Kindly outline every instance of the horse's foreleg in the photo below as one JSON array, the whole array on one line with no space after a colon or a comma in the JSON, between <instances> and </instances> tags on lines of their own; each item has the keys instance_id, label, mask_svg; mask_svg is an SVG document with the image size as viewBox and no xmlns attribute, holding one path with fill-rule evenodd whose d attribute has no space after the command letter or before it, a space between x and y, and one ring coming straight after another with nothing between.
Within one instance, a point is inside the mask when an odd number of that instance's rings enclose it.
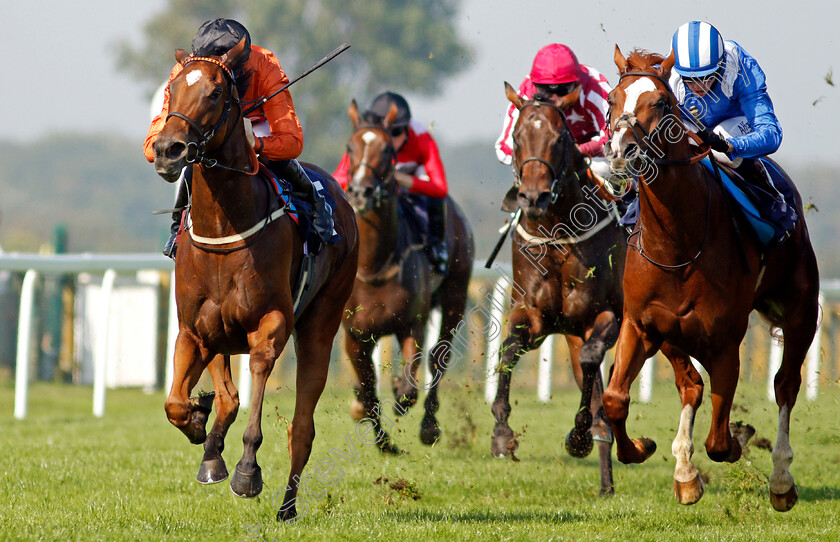
<instances>
[{"instance_id":1,"label":"horse's foreleg","mask_svg":"<svg viewBox=\"0 0 840 542\"><path fill-rule=\"evenodd\" d=\"M174 360L173 383L165 403L165 411L170 422L182 431L193 444L202 444L207 436L205 427L212 404L212 397L208 396L191 400L189 396L211 358L210 353L202 352L194 338L181 330L176 340Z\"/></svg>"},{"instance_id":2,"label":"horse's foreleg","mask_svg":"<svg viewBox=\"0 0 840 542\"><path fill-rule=\"evenodd\" d=\"M418 368L422 363L422 352L424 335L425 321L416 324L410 329L398 334L398 339L401 349L401 354L404 364L399 369L397 375L393 377L392 385L394 397L397 402L394 409L396 415L405 415L408 409L416 404L418 396L418 388L423 387L417 380Z\"/></svg>"},{"instance_id":3,"label":"horse's foreleg","mask_svg":"<svg viewBox=\"0 0 840 542\"><path fill-rule=\"evenodd\" d=\"M675 439L672 444L672 453L676 459L676 464L674 476L674 493L679 503L687 505L697 503L704 493L704 486L699 473L690 460L694 451L692 438L695 415L702 401L703 384L701 376L694 367L689 356L665 343L660 348L672 365L675 376L675 383L681 399L682 405L679 428Z\"/></svg>"},{"instance_id":4,"label":"horse's foreleg","mask_svg":"<svg viewBox=\"0 0 840 542\"><path fill-rule=\"evenodd\" d=\"M372 354L375 347L375 340L359 340L348 332L345 336L345 349L352 363L360 383L356 390L357 400L361 403L363 414L362 418L370 419L375 425L380 437L376 444L382 452L394 454L400 453L399 448L393 444L389 435L382 427L380 415L380 405L376 390L377 377L372 358Z\"/></svg>"},{"instance_id":5,"label":"horse's foreleg","mask_svg":"<svg viewBox=\"0 0 840 542\"><path fill-rule=\"evenodd\" d=\"M230 485L231 489L237 496L250 498L259 494L263 488L261 471L256 458L256 454L262 442L261 419L266 382L274 366L276 360L282 352L292 331L290 323L281 311L277 310L262 316L258 330L247 335L250 348L250 370L252 377L252 396L248 423L243 436L243 456L237 464Z\"/></svg>"},{"instance_id":6,"label":"horse's foreleg","mask_svg":"<svg viewBox=\"0 0 840 542\"><path fill-rule=\"evenodd\" d=\"M566 448L570 455L577 457L585 457L590 453L593 446L593 436L590 430L595 416L601 410L602 390L600 386L600 367L606 350L614 344L618 336L619 326L614 313L609 310L598 315L592 328L587 332L588 336L578 350L573 348L573 352L577 351L581 375L579 385L581 389L581 399L578 412L575 417L575 427L571 430L566 439ZM596 384L600 388L595 391Z\"/></svg>"},{"instance_id":7,"label":"horse's foreleg","mask_svg":"<svg viewBox=\"0 0 840 542\"><path fill-rule=\"evenodd\" d=\"M197 477L199 483L208 484L221 482L229 476L222 454L224 447L224 440L229 428L237 416L239 405L238 392L232 381L230 366L230 357L222 354L215 356L208 366L214 385L215 394L216 418L204 444L205 452Z\"/></svg>"},{"instance_id":8,"label":"horse's foreleg","mask_svg":"<svg viewBox=\"0 0 840 542\"><path fill-rule=\"evenodd\" d=\"M528 314L524 312L516 311L511 314L509 326L510 335L503 343L500 353L500 360L497 368L498 376L498 383L496 397L492 405L491 410L496 421L491 441L491 456L499 458L509 456L515 458L514 454L518 448L518 442L514 433L508 425L508 420L511 410L509 398L512 373L520 357L527 352L533 341L533 335L536 331Z\"/></svg>"},{"instance_id":9,"label":"horse's foreleg","mask_svg":"<svg viewBox=\"0 0 840 542\"><path fill-rule=\"evenodd\" d=\"M658 349L659 344L655 344L642 338L634 325L625 315L621 327L616 350L616 359L612 376L603 397L603 406L615 436L617 457L623 463L642 463L656 451L655 441L645 437L630 440L626 430L626 421L628 416L630 399L629 390L647 358Z\"/></svg>"}]
</instances>

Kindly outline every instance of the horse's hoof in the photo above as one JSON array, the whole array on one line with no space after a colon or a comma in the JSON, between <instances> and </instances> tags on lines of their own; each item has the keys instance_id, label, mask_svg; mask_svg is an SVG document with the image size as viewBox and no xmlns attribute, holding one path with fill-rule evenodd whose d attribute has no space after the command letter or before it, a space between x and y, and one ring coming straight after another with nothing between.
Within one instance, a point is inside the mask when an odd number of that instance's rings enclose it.
<instances>
[{"instance_id":1,"label":"horse's hoof","mask_svg":"<svg viewBox=\"0 0 840 542\"><path fill-rule=\"evenodd\" d=\"M433 445L439 440L441 435L441 431L439 427L436 422L433 422L431 425L421 424L420 439L423 444L429 445Z\"/></svg>"},{"instance_id":2,"label":"horse's hoof","mask_svg":"<svg viewBox=\"0 0 840 542\"><path fill-rule=\"evenodd\" d=\"M356 399L352 399L350 403L349 410L350 415L353 420L357 422L365 418L365 412L364 407L362 403Z\"/></svg>"},{"instance_id":3,"label":"horse's hoof","mask_svg":"<svg viewBox=\"0 0 840 542\"><path fill-rule=\"evenodd\" d=\"M294 505L287 507L284 504L284 507L277 511L276 521L292 522L297 516L296 512L296 508Z\"/></svg>"},{"instance_id":4,"label":"horse's hoof","mask_svg":"<svg viewBox=\"0 0 840 542\"><path fill-rule=\"evenodd\" d=\"M657 448L656 443L651 439L646 437L642 437L637 439L633 439L633 441L639 454L638 463L644 462L646 460L655 453Z\"/></svg>"},{"instance_id":5,"label":"horse's hoof","mask_svg":"<svg viewBox=\"0 0 840 542\"><path fill-rule=\"evenodd\" d=\"M378 445L380 452L391 455L400 455L404 453L400 450L395 444L393 444L390 440L386 438L381 440Z\"/></svg>"},{"instance_id":6,"label":"horse's hoof","mask_svg":"<svg viewBox=\"0 0 840 542\"><path fill-rule=\"evenodd\" d=\"M229 475L224 461L220 456L219 458L202 461L197 476L197 481L202 484L213 484L218 483L227 479Z\"/></svg>"},{"instance_id":7,"label":"horse's hoof","mask_svg":"<svg viewBox=\"0 0 840 542\"><path fill-rule=\"evenodd\" d=\"M695 477L695 478L687 482L680 482L674 479L674 494L678 502L683 505L691 505L697 503L702 497L704 493L704 485L699 473Z\"/></svg>"},{"instance_id":8,"label":"horse's hoof","mask_svg":"<svg viewBox=\"0 0 840 542\"><path fill-rule=\"evenodd\" d=\"M237 467L231 481L230 486L231 490L236 496L246 498L251 498L259 495L263 488L263 484L261 474L261 469L257 466L254 472L249 474L241 472L238 466Z\"/></svg>"},{"instance_id":9,"label":"horse's hoof","mask_svg":"<svg viewBox=\"0 0 840 542\"><path fill-rule=\"evenodd\" d=\"M785 512L791 510L798 500L798 491L797 487L794 483L789 490L782 494L776 494L771 491L770 496L771 503L774 509L779 512Z\"/></svg>"},{"instance_id":10,"label":"horse's hoof","mask_svg":"<svg viewBox=\"0 0 840 542\"><path fill-rule=\"evenodd\" d=\"M608 486L610 487L604 487L600 488L599 493L599 497L610 497L614 496L615 490L613 486Z\"/></svg>"},{"instance_id":11,"label":"horse's hoof","mask_svg":"<svg viewBox=\"0 0 840 542\"><path fill-rule=\"evenodd\" d=\"M593 448L593 439L591 434L588 430L584 432L580 432L573 428L568 434L565 440L565 447L570 456L581 458L588 456L591 452Z\"/></svg>"},{"instance_id":12,"label":"horse's hoof","mask_svg":"<svg viewBox=\"0 0 840 542\"><path fill-rule=\"evenodd\" d=\"M518 449L519 444L512 430L506 426L501 427L497 426L491 439L491 455L495 458L502 458L507 457L515 453Z\"/></svg>"}]
</instances>

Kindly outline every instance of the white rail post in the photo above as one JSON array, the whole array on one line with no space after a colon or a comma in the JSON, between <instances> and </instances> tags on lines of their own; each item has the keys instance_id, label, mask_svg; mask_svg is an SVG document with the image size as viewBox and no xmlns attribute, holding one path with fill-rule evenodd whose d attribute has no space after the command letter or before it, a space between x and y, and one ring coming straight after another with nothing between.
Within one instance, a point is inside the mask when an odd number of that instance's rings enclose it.
<instances>
[{"instance_id":1,"label":"white rail post","mask_svg":"<svg viewBox=\"0 0 840 542\"><path fill-rule=\"evenodd\" d=\"M32 333L32 319L35 288L37 282L38 274L35 270L27 270L23 280L19 312L16 363L14 417L18 419L24 419L27 413L29 369L29 349Z\"/></svg>"},{"instance_id":2,"label":"white rail post","mask_svg":"<svg viewBox=\"0 0 840 542\"><path fill-rule=\"evenodd\" d=\"M100 418L105 414L106 374L108 359L108 351L111 321L110 314L111 300L116 273L115 269L108 269L104 274L102 283L100 304L101 310L101 316L103 324L97 346L97 355L94 360L93 415Z\"/></svg>"},{"instance_id":3,"label":"white rail post","mask_svg":"<svg viewBox=\"0 0 840 542\"><path fill-rule=\"evenodd\" d=\"M384 349L384 336L376 344L372 354L372 361L373 361L376 384L377 395L381 395L382 366L382 357Z\"/></svg>"},{"instance_id":4,"label":"white rail post","mask_svg":"<svg viewBox=\"0 0 840 542\"><path fill-rule=\"evenodd\" d=\"M820 372L821 344L821 333L823 313L822 307L824 303L824 294L820 292L818 300L819 307L818 324L813 341L807 353L806 378L806 399L810 401L815 400L817 396Z\"/></svg>"},{"instance_id":5,"label":"white rail post","mask_svg":"<svg viewBox=\"0 0 840 542\"><path fill-rule=\"evenodd\" d=\"M424 362L424 389L428 390L431 386L433 379L430 363L430 351L436 344L439 338L440 328L442 320L442 311L438 308L431 310L427 324L424 349L422 353Z\"/></svg>"},{"instance_id":6,"label":"white rail post","mask_svg":"<svg viewBox=\"0 0 840 542\"><path fill-rule=\"evenodd\" d=\"M488 403L492 403L495 399L498 385L498 375L496 368L500 360L499 354L502 346L502 335L501 330L496 336L491 338L488 342L486 351L485 386L485 398ZM494 285L491 312L491 320L502 325L507 298L505 287L506 282L502 279L498 279Z\"/></svg>"},{"instance_id":7,"label":"white rail post","mask_svg":"<svg viewBox=\"0 0 840 542\"><path fill-rule=\"evenodd\" d=\"M175 272L173 271L170 278L169 311L167 333L167 345L165 365L165 378L164 389L168 394L171 390L172 384L174 377L174 360L175 346L179 329L175 291Z\"/></svg>"},{"instance_id":8,"label":"white rail post","mask_svg":"<svg viewBox=\"0 0 840 542\"><path fill-rule=\"evenodd\" d=\"M554 335L549 335L544 341L539 350L538 383L538 399L544 403L549 402L551 395L551 380L553 360L554 342Z\"/></svg>"},{"instance_id":9,"label":"white rail post","mask_svg":"<svg viewBox=\"0 0 840 542\"><path fill-rule=\"evenodd\" d=\"M783 354L783 348L782 344L771 337L770 354L768 364L767 389L767 394L768 400L772 401L775 400L775 394L774 379L776 374L780 368Z\"/></svg>"},{"instance_id":10,"label":"white rail post","mask_svg":"<svg viewBox=\"0 0 840 542\"><path fill-rule=\"evenodd\" d=\"M238 388L240 404L244 408L250 408L252 388L252 380L250 370L250 354L241 354L239 357L240 366Z\"/></svg>"}]
</instances>

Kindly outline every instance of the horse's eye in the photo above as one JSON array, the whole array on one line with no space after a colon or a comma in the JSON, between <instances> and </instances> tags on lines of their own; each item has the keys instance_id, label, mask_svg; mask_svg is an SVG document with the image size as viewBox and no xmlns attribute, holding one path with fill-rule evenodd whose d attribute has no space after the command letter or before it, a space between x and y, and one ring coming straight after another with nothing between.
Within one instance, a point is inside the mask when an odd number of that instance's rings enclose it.
<instances>
[{"instance_id":1,"label":"horse's eye","mask_svg":"<svg viewBox=\"0 0 840 542\"><path fill-rule=\"evenodd\" d=\"M222 93L221 89L215 89L209 96L211 100L218 100Z\"/></svg>"},{"instance_id":2,"label":"horse's eye","mask_svg":"<svg viewBox=\"0 0 840 542\"><path fill-rule=\"evenodd\" d=\"M660 98L658 102L656 103L656 107L663 108L667 105L667 102L665 98Z\"/></svg>"}]
</instances>

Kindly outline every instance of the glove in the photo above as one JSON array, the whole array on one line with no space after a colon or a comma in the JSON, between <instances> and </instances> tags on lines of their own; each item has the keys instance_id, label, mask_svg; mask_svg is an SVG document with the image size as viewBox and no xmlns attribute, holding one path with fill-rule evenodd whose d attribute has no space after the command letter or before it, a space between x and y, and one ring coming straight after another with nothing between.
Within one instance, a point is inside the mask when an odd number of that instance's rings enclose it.
<instances>
[{"instance_id":1,"label":"glove","mask_svg":"<svg viewBox=\"0 0 840 542\"><path fill-rule=\"evenodd\" d=\"M710 146L714 150L723 153L730 153L734 150L731 144L722 136L709 129L704 129L696 133L705 144Z\"/></svg>"},{"instance_id":2,"label":"glove","mask_svg":"<svg viewBox=\"0 0 840 542\"><path fill-rule=\"evenodd\" d=\"M410 175L401 171L397 171L394 173L394 177L398 184L404 187L409 189L413 186L414 180L413 176Z\"/></svg>"},{"instance_id":3,"label":"glove","mask_svg":"<svg viewBox=\"0 0 840 542\"><path fill-rule=\"evenodd\" d=\"M249 118L243 118L243 123L245 131L246 138L252 149L255 145L255 138L253 130L252 123Z\"/></svg>"}]
</instances>

